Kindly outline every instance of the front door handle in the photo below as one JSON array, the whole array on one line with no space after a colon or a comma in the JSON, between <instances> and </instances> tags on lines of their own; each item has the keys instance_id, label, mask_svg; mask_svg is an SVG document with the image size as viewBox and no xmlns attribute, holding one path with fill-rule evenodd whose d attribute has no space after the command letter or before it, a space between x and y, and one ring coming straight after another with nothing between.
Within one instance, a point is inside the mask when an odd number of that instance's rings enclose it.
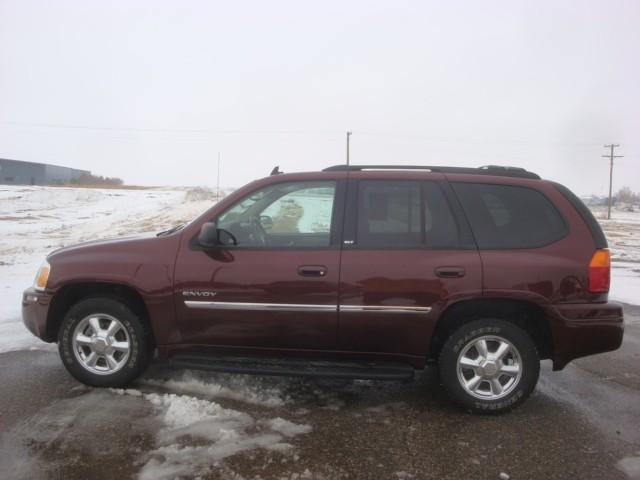
<instances>
[{"instance_id":1,"label":"front door handle","mask_svg":"<svg viewBox=\"0 0 640 480\"><path fill-rule=\"evenodd\" d=\"M298 267L297 272L298 270L298 275L308 277L322 277L326 276L327 272L327 267L319 265L303 265Z\"/></svg>"},{"instance_id":2,"label":"front door handle","mask_svg":"<svg viewBox=\"0 0 640 480\"><path fill-rule=\"evenodd\" d=\"M445 266L441 266L443 267L438 267L434 269L436 276L442 278L457 278L464 277L466 272L463 267Z\"/></svg>"}]
</instances>

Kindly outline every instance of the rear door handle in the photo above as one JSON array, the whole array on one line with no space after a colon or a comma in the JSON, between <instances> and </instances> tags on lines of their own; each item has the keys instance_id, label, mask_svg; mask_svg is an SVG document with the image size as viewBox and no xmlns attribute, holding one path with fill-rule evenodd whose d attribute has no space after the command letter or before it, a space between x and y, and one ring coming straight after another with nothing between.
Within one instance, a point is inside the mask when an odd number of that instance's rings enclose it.
<instances>
[{"instance_id":1,"label":"rear door handle","mask_svg":"<svg viewBox=\"0 0 640 480\"><path fill-rule=\"evenodd\" d=\"M452 267L445 266L441 267L438 267L434 269L436 276L442 278L457 278L464 277L466 272L463 267Z\"/></svg>"},{"instance_id":2,"label":"rear door handle","mask_svg":"<svg viewBox=\"0 0 640 480\"><path fill-rule=\"evenodd\" d=\"M297 272L298 270L298 275L308 277L322 277L326 276L327 272L327 267L319 265L303 265L298 267Z\"/></svg>"}]
</instances>

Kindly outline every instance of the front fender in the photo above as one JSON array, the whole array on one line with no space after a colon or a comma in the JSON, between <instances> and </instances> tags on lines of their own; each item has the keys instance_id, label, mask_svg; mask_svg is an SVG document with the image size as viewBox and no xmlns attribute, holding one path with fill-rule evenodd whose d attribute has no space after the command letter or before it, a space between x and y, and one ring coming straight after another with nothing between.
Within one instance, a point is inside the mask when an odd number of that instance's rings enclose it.
<instances>
[{"instance_id":1,"label":"front fender","mask_svg":"<svg viewBox=\"0 0 640 480\"><path fill-rule=\"evenodd\" d=\"M173 343L179 340L179 333L176 327L175 312L173 301L173 280L175 260L179 243L180 233L163 237L148 237L89 243L63 249L52 254L47 258L52 268L47 285L47 293L55 297L56 293L74 285L95 285L98 291L100 285L119 285L135 291L143 300L157 344Z\"/></svg>"}]
</instances>

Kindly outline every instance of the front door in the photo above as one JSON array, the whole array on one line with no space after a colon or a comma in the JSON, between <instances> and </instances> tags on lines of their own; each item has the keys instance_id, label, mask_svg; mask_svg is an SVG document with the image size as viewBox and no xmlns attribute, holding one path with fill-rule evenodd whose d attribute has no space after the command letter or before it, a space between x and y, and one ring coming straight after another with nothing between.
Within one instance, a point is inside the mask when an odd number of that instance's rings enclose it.
<instances>
[{"instance_id":1,"label":"front door","mask_svg":"<svg viewBox=\"0 0 640 480\"><path fill-rule=\"evenodd\" d=\"M436 320L449 300L481 295L481 269L480 258L466 224L453 214L451 189L440 174L424 174L425 180L404 180L401 174L397 180L373 179L355 174L349 184L348 204L345 225L341 270L341 285L339 315L339 349L357 352L422 357L427 353Z\"/></svg>"},{"instance_id":2,"label":"front door","mask_svg":"<svg viewBox=\"0 0 640 480\"><path fill-rule=\"evenodd\" d=\"M177 259L176 268L175 301L182 343L190 344L273 349L334 349L336 345L338 288L339 284L339 222L343 186L339 180L276 182L251 192L213 219L226 236L234 239L238 244L204 250L191 243L188 247L184 242Z\"/></svg>"}]
</instances>

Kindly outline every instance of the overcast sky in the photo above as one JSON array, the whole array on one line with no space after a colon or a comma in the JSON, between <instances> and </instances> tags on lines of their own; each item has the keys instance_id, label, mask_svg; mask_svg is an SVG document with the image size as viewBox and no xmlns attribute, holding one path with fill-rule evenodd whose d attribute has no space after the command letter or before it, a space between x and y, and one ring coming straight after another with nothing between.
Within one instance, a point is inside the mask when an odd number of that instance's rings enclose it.
<instances>
[{"instance_id":1,"label":"overcast sky","mask_svg":"<svg viewBox=\"0 0 640 480\"><path fill-rule=\"evenodd\" d=\"M285 171L315 170L345 161L345 130L353 130L351 154L352 163L463 165L503 164L521 166L568 185L579 194L607 193L608 169L603 143L621 143L614 176L614 190L626 185L640 191L640 0L512 1L280 1L54 1L0 0L0 157L57 164L92 170L96 174L122 177L130 184L215 185L218 151L222 157L222 186L237 186L267 174L275 164Z\"/></svg>"}]
</instances>

